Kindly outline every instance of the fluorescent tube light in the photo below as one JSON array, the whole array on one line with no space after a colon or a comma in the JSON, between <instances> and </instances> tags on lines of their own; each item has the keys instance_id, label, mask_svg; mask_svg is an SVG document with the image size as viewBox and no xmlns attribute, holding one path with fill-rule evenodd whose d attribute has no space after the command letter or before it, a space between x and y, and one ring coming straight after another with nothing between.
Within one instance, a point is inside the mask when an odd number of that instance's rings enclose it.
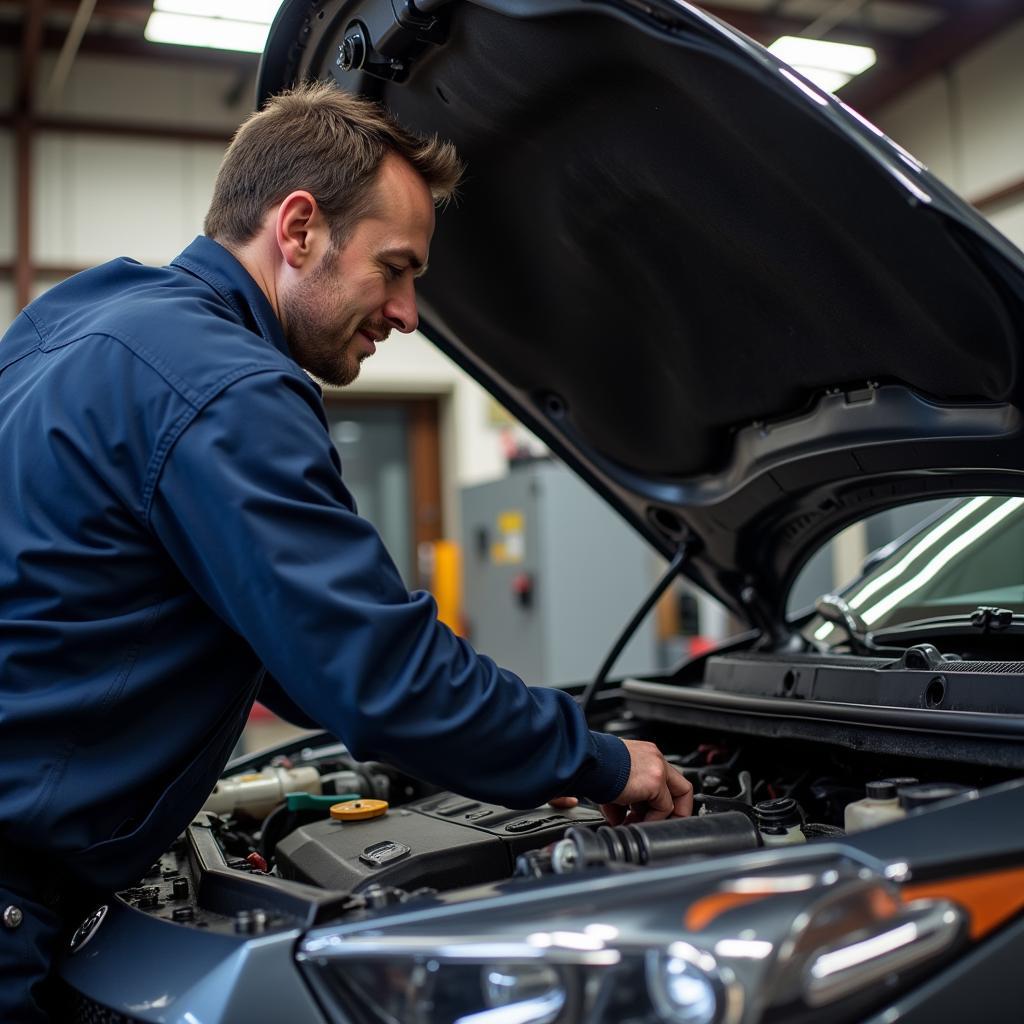
<instances>
[{"instance_id":1,"label":"fluorescent tube light","mask_svg":"<svg viewBox=\"0 0 1024 1024\"><path fill-rule=\"evenodd\" d=\"M869 47L791 36L783 36L776 40L768 49L779 58L795 67L807 66L844 72L852 77L863 72L876 63L876 51Z\"/></svg>"},{"instance_id":2,"label":"fluorescent tube light","mask_svg":"<svg viewBox=\"0 0 1024 1024\"><path fill-rule=\"evenodd\" d=\"M271 23L281 3L281 0L154 0L154 10L163 12L251 22Z\"/></svg>"},{"instance_id":3,"label":"fluorescent tube light","mask_svg":"<svg viewBox=\"0 0 1024 1024\"><path fill-rule=\"evenodd\" d=\"M853 45L793 36L784 36L776 40L769 48L770 52L797 70L805 77L829 92L835 92L857 75L876 64L876 52L870 47Z\"/></svg>"},{"instance_id":4,"label":"fluorescent tube light","mask_svg":"<svg viewBox=\"0 0 1024 1024\"><path fill-rule=\"evenodd\" d=\"M204 17L155 11L151 15L145 29L145 38L151 42L165 43L258 53L263 51L269 30L269 23L231 20L224 18Z\"/></svg>"}]
</instances>

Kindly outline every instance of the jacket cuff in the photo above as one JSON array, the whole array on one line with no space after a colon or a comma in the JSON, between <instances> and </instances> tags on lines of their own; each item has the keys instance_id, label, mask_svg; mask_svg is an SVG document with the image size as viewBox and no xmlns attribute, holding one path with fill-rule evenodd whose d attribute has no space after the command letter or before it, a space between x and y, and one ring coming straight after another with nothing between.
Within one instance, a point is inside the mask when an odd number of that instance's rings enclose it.
<instances>
[{"instance_id":1,"label":"jacket cuff","mask_svg":"<svg viewBox=\"0 0 1024 1024\"><path fill-rule=\"evenodd\" d=\"M590 739L593 755L593 764L577 776L573 795L589 798L597 803L608 803L614 801L626 786L631 770L631 758L627 748L620 738L608 734L590 731Z\"/></svg>"}]
</instances>

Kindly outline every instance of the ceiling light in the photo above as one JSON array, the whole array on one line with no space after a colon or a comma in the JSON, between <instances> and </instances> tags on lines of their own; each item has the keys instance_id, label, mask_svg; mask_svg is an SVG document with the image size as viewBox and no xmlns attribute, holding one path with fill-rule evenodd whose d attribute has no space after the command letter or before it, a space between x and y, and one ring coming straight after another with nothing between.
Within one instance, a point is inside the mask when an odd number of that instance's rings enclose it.
<instances>
[{"instance_id":1,"label":"ceiling light","mask_svg":"<svg viewBox=\"0 0 1024 1024\"><path fill-rule=\"evenodd\" d=\"M269 24L249 21L239 21L223 18L205 17L154 11L148 20L144 34L146 39L152 42L165 43L258 53L263 51L269 29Z\"/></svg>"},{"instance_id":2,"label":"ceiling light","mask_svg":"<svg viewBox=\"0 0 1024 1024\"><path fill-rule=\"evenodd\" d=\"M253 52L262 52L269 29L282 0L155 0L154 9L146 25L145 39L155 42Z\"/></svg>"},{"instance_id":3,"label":"ceiling light","mask_svg":"<svg viewBox=\"0 0 1024 1024\"><path fill-rule=\"evenodd\" d=\"M213 18L224 18L230 20L265 23L270 24L281 4L281 0L155 0L153 8L157 11Z\"/></svg>"},{"instance_id":4,"label":"ceiling light","mask_svg":"<svg viewBox=\"0 0 1024 1024\"><path fill-rule=\"evenodd\" d=\"M876 61L876 51L869 47L785 35L777 40L768 48L774 55L794 68L808 79L829 92L835 92L854 77L874 65Z\"/></svg>"}]
</instances>

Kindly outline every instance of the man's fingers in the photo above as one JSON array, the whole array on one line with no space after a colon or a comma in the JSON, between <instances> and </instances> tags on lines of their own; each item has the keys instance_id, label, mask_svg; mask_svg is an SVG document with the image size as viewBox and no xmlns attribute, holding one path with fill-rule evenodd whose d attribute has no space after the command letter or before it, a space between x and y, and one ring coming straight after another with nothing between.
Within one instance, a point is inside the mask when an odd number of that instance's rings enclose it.
<instances>
[{"instance_id":1,"label":"man's fingers","mask_svg":"<svg viewBox=\"0 0 1024 1024\"><path fill-rule=\"evenodd\" d=\"M601 805L601 810L609 824L613 826L620 825L625 821L627 813L626 808L620 805L610 803Z\"/></svg>"},{"instance_id":2,"label":"man's fingers","mask_svg":"<svg viewBox=\"0 0 1024 1024\"><path fill-rule=\"evenodd\" d=\"M674 807L671 801L666 808L659 807L649 804L647 809L640 820L655 821L667 819L673 814Z\"/></svg>"},{"instance_id":3,"label":"man's fingers","mask_svg":"<svg viewBox=\"0 0 1024 1024\"><path fill-rule=\"evenodd\" d=\"M693 805L693 788L691 783L671 765L666 765L667 770L666 777L667 786L673 802L673 815L683 817L692 815Z\"/></svg>"},{"instance_id":4,"label":"man's fingers","mask_svg":"<svg viewBox=\"0 0 1024 1024\"><path fill-rule=\"evenodd\" d=\"M566 797L557 797L552 799L548 802L550 807L557 809L570 809L577 806L579 802L577 798L565 796Z\"/></svg>"},{"instance_id":5,"label":"man's fingers","mask_svg":"<svg viewBox=\"0 0 1024 1024\"><path fill-rule=\"evenodd\" d=\"M646 801L646 810L642 820L654 821L666 819L674 812L674 802L673 797L665 781L661 781L659 787L651 798Z\"/></svg>"}]
</instances>

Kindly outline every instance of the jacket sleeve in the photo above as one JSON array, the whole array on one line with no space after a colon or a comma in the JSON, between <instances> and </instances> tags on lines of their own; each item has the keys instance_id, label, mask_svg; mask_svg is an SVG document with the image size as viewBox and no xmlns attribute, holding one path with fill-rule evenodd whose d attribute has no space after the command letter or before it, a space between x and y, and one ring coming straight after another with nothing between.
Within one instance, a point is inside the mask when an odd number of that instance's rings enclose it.
<instances>
[{"instance_id":1,"label":"jacket sleeve","mask_svg":"<svg viewBox=\"0 0 1024 1024\"><path fill-rule=\"evenodd\" d=\"M277 716L292 725L307 729L314 729L321 728L320 723L303 712L276 680L267 673L260 686L257 700Z\"/></svg>"},{"instance_id":2,"label":"jacket sleeve","mask_svg":"<svg viewBox=\"0 0 1024 1024\"><path fill-rule=\"evenodd\" d=\"M578 795L604 803L619 795L629 776L630 756L621 739L590 731L576 702L561 690L527 687L519 678L478 653L437 620L434 600L423 591L409 594L373 525L358 515L343 480L318 393L308 380L282 370L254 372L230 385L196 414L164 456L148 513L151 527L191 585L224 622L246 639L298 711L342 738L356 758L386 760L414 775L467 795L513 807L534 806L556 795Z\"/></svg>"}]
</instances>

